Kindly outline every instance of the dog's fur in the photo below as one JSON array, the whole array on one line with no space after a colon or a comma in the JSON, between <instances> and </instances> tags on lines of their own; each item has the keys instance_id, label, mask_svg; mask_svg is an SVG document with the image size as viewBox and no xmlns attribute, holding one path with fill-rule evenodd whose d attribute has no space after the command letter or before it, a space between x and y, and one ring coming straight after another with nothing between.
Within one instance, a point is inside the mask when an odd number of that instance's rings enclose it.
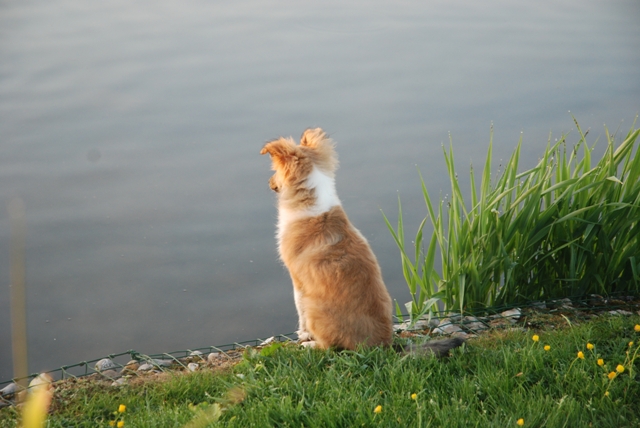
<instances>
[{"instance_id":1,"label":"dog's fur","mask_svg":"<svg viewBox=\"0 0 640 428\"><path fill-rule=\"evenodd\" d=\"M335 188L334 173L338 164L333 142L321 128L304 131L299 146L290 138L280 138L266 143L260 154L270 154L275 174L269 179L269 185L278 195L278 226L277 237L280 256L290 273L293 282L295 302L299 318L299 339L309 345L323 348L354 349L359 345L370 346L391 345L393 335L392 322L392 302L385 286L376 258L363 235L352 225L342 207ZM458 340L448 344L441 343L430 352L439 355L462 342Z\"/></svg>"}]
</instances>

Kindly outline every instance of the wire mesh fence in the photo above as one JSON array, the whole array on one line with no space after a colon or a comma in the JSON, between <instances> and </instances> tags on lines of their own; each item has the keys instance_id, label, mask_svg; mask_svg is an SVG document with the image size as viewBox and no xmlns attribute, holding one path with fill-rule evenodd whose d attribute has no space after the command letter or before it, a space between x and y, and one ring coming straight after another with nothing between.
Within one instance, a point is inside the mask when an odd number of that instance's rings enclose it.
<instances>
[{"instance_id":1,"label":"wire mesh fence","mask_svg":"<svg viewBox=\"0 0 640 428\"><path fill-rule=\"evenodd\" d=\"M632 315L640 315L640 296L623 295L604 297L595 295L541 302L488 308L481 313L467 314L436 312L411 321L409 314L403 314L403 319L398 319L395 327L395 331L422 332L426 335L447 334L456 334L468 335L495 328L511 327L521 322L526 327L536 328L526 320L536 313L542 314L559 315L575 319L586 318L596 315L627 316ZM208 355L213 354L223 358L231 359L247 348L259 347L275 342L292 342L297 340L297 333L279 334L266 339L261 338L215 346L209 346L157 354L145 354L134 350L130 350L68 365L46 372L54 381L83 377L99 373L109 380L109 370L123 370L133 361L139 365L148 364L151 369L160 371L180 369L188 370L188 364L192 361L207 361ZM0 382L0 401L13 394L40 375L38 372L23 378L16 378Z\"/></svg>"}]
</instances>

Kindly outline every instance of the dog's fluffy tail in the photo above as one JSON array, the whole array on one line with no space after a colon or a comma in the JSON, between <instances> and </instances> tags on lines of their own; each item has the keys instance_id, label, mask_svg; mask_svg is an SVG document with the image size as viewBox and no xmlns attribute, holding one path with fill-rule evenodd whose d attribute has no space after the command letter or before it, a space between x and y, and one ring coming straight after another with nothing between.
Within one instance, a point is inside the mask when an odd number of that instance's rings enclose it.
<instances>
[{"instance_id":1,"label":"dog's fluffy tail","mask_svg":"<svg viewBox=\"0 0 640 428\"><path fill-rule=\"evenodd\" d=\"M417 345L413 344L403 347L401 352L406 354L427 355L432 355L438 358L448 356L450 350L460 346L466 341L459 337L454 337L446 339L430 341Z\"/></svg>"}]
</instances>

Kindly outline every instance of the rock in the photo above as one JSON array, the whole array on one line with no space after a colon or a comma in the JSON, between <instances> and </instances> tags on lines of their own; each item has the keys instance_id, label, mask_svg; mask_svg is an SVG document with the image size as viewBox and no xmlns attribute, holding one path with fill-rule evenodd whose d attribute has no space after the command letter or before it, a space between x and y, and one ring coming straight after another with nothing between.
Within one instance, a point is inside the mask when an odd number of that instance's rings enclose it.
<instances>
[{"instance_id":1,"label":"rock","mask_svg":"<svg viewBox=\"0 0 640 428\"><path fill-rule=\"evenodd\" d=\"M120 374L124 374L137 371L140 365L138 361L136 360L130 360L123 368Z\"/></svg>"},{"instance_id":2,"label":"rock","mask_svg":"<svg viewBox=\"0 0 640 428\"><path fill-rule=\"evenodd\" d=\"M553 300L549 302L548 302L550 307L554 309L573 309L572 301L568 298L563 298L565 299Z\"/></svg>"},{"instance_id":3,"label":"rock","mask_svg":"<svg viewBox=\"0 0 640 428\"><path fill-rule=\"evenodd\" d=\"M203 353L200 351L196 351L198 350L190 352L189 357L198 357L195 359L204 359L203 357Z\"/></svg>"},{"instance_id":4,"label":"rock","mask_svg":"<svg viewBox=\"0 0 640 428\"><path fill-rule=\"evenodd\" d=\"M107 370L114 369L118 367L112 360L108 358L104 358L96 363L95 366L95 370L99 372L101 372Z\"/></svg>"},{"instance_id":5,"label":"rock","mask_svg":"<svg viewBox=\"0 0 640 428\"><path fill-rule=\"evenodd\" d=\"M12 382L0 390L0 397L7 398L9 398L13 396L17 393L23 390L24 388L18 384L14 382Z\"/></svg>"},{"instance_id":6,"label":"rock","mask_svg":"<svg viewBox=\"0 0 640 428\"><path fill-rule=\"evenodd\" d=\"M189 371L193 372L199 369L199 365L196 363L189 363L187 367Z\"/></svg>"},{"instance_id":7,"label":"rock","mask_svg":"<svg viewBox=\"0 0 640 428\"><path fill-rule=\"evenodd\" d=\"M478 336L474 334L470 334L463 332L456 332L452 334L451 337L457 337L461 338L465 340L471 337L476 337Z\"/></svg>"},{"instance_id":8,"label":"rock","mask_svg":"<svg viewBox=\"0 0 640 428\"><path fill-rule=\"evenodd\" d=\"M119 378L120 376L117 371L113 370L107 370L100 372L100 375L108 379L114 380L115 379Z\"/></svg>"},{"instance_id":9,"label":"rock","mask_svg":"<svg viewBox=\"0 0 640 428\"><path fill-rule=\"evenodd\" d=\"M440 321L439 326L432 330L432 333L437 334L451 334L460 332L464 331L457 325L452 323L452 322L449 318L445 318Z\"/></svg>"},{"instance_id":10,"label":"rock","mask_svg":"<svg viewBox=\"0 0 640 428\"><path fill-rule=\"evenodd\" d=\"M465 316L462 320L462 327L472 332L476 332L486 330L490 327L479 319L475 317L469 316Z\"/></svg>"},{"instance_id":11,"label":"rock","mask_svg":"<svg viewBox=\"0 0 640 428\"><path fill-rule=\"evenodd\" d=\"M513 323L517 322L520 318L522 314L521 310L519 308L515 308L502 312L500 315L501 317L506 319Z\"/></svg>"},{"instance_id":12,"label":"rock","mask_svg":"<svg viewBox=\"0 0 640 428\"><path fill-rule=\"evenodd\" d=\"M263 341L259 346L265 346L275 341L275 336L272 336Z\"/></svg>"},{"instance_id":13,"label":"rock","mask_svg":"<svg viewBox=\"0 0 640 428\"><path fill-rule=\"evenodd\" d=\"M111 385L112 386L121 386L125 384L126 384L127 380L125 377L120 377L120 378L114 381Z\"/></svg>"},{"instance_id":14,"label":"rock","mask_svg":"<svg viewBox=\"0 0 640 428\"><path fill-rule=\"evenodd\" d=\"M31 380L28 387L29 389L37 387L46 386L47 390L51 387L51 383L53 382L53 379L49 374L45 373L40 373L40 374Z\"/></svg>"},{"instance_id":15,"label":"rock","mask_svg":"<svg viewBox=\"0 0 640 428\"><path fill-rule=\"evenodd\" d=\"M404 323L395 324L393 325L393 329L395 332L399 332L407 329L408 324L403 322Z\"/></svg>"},{"instance_id":16,"label":"rock","mask_svg":"<svg viewBox=\"0 0 640 428\"><path fill-rule=\"evenodd\" d=\"M619 309L617 310L612 310L607 312L610 314L616 316L626 316L633 315L633 313L629 311Z\"/></svg>"},{"instance_id":17,"label":"rock","mask_svg":"<svg viewBox=\"0 0 640 428\"><path fill-rule=\"evenodd\" d=\"M207 361L212 364L218 360L221 359L223 354L222 354L218 352L211 352L207 357Z\"/></svg>"},{"instance_id":18,"label":"rock","mask_svg":"<svg viewBox=\"0 0 640 428\"><path fill-rule=\"evenodd\" d=\"M604 306L606 303L604 297L596 294L591 294L590 296L589 294L588 304L591 306Z\"/></svg>"},{"instance_id":19,"label":"rock","mask_svg":"<svg viewBox=\"0 0 640 428\"><path fill-rule=\"evenodd\" d=\"M169 367L173 364L173 360L152 359L151 359L147 362L157 367Z\"/></svg>"},{"instance_id":20,"label":"rock","mask_svg":"<svg viewBox=\"0 0 640 428\"><path fill-rule=\"evenodd\" d=\"M540 301L538 302L533 302L531 305L532 307L537 309L539 310L543 310L547 309L547 306L545 302Z\"/></svg>"},{"instance_id":21,"label":"rock","mask_svg":"<svg viewBox=\"0 0 640 428\"><path fill-rule=\"evenodd\" d=\"M448 317L450 319L453 321L460 321L462 318L461 314L457 313L450 313Z\"/></svg>"},{"instance_id":22,"label":"rock","mask_svg":"<svg viewBox=\"0 0 640 428\"><path fill-rule=\"evenodd\" d=\"M402 332L403 331L424 330L430 327L428 321L426 320L418 320L413 323L410 321L405 322L399 325ZM438 325L437 323L434 327Z\"/></svg>"},{"instance_id":23,"label":"rock","mask_svg":"<svg viewBox=\"0 0 640 428\"><path fill-rule=\"evenodd\" d=\"M153 370L152 369L155 367L151 364L147 363L143 363L138 367L137 371L141 372Z\"/></svg>"}]
</instances>

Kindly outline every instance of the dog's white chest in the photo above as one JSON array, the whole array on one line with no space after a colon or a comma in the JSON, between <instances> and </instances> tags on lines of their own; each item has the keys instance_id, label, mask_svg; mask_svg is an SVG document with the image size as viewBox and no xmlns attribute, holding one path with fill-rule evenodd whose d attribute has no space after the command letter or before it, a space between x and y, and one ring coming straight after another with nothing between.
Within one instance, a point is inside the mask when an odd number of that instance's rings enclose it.
<instances>
[{"instance_id":1,"label":"dog's white chest","mask_svg":"<svg viewBox=\"0 0 640 428\"><path fill-rule=\"evenodd\" d=\"M315 167L306 179L306 187L309 189L315 189L315 203L310 207L302 209L293 209L288 207L284 204L280 204L278 216L278 239L280 243L288 225L303 218L318 216L328 211L333 207L341 204L336 191L334 178Z\"/></svg>"}]
</instances>

